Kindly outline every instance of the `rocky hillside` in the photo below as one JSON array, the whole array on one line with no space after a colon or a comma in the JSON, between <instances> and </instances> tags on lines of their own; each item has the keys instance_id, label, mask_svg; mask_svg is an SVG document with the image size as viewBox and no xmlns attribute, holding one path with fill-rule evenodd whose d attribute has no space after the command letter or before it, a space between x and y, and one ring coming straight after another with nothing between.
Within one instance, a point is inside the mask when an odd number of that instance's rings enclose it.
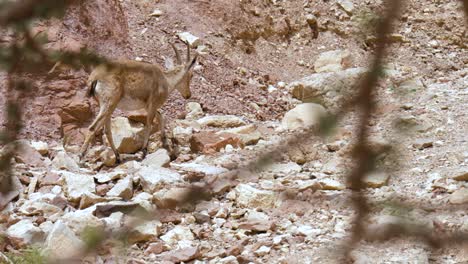
<instances>
[{"instance_id":1,"label":"rocky hillside","mask_svg":"<svg viewBox=\"0 0 468 264\"><path fill-rule=\"evenodd\" d=\"M134 59L169 66L175 61L170 42L183 49L182 38L200 55L191 84L193 96L188 102L177 93L173 93L161 111L168 119L166 127L171 143L169 151L162 148L159 131L150 136L149 155L143 158L142 151L145 112L115 112L112 124L114 140L124 160L118 165L105 137L92 146L82 164L76 154L97 106L93 100L85 97L88 68L73 69L62 66L48 74L52 64L29 74L36 89L25 101L25 120L20 149L14 160L14 191L0 199L0 259L7 264L28 250L38 264L40 255L67 263L76 258L91 263L224 263L346 263L343 254L356 215L346 177L355 164L351 157L357 116L352 110L342 118L331 133L321 136L306 130L310 126L318 126L322 117L338 111L346 100L356 95L356 84L364 76L375 45L375 25L382 15L382 1L337 0L333 1L228 1L157 1L101 0L74 3L61 20L40 21L34 24L34 31L48 36L47 49L78 50L86 47L105 57ZM468 119L465 108L468 104L467 31L461 1L411 1L407 2L391 36L392 43L376 93L376 110L371 119L369 146L376 155L377 170L365 177L365 194L372 204L371 217L362 220L372 233L382 232L382 225L402 222L416 224L441 237L458 232L468 232L465 209L468 198ZM361 241L352 253L352 263L462 263L468 261L466 243L434 250L420 240L403 236L381 242ZM0 42L8 42L11 36L6 33L0 36Z\"/></svg>"}]
</instances>

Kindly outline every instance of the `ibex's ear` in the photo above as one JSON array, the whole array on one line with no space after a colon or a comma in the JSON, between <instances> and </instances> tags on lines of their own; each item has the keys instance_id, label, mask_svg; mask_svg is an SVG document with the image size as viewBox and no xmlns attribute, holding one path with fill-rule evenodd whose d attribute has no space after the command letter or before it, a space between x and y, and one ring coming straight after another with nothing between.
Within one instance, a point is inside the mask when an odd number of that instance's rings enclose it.
<instances>
[{"instance_id":1,"label":"ibex's ear","mask_svg":"<svg viewBox=\"0 0 468 264\"><path fill-rule=\"evenodd\" d=\"M197 53L194 58L192 60L190 64L187 68L187 71L191 70L195 66L198 55Z\"/></svg>"}]
</instances>

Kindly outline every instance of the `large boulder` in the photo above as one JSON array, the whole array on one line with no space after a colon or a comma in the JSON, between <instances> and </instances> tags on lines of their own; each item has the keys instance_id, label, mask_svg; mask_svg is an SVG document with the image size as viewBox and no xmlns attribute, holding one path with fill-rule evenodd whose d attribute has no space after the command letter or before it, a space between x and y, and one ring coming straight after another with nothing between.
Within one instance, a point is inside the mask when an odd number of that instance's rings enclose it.
<instances>
[{"instance_id":1,"label":"large boulder","mask_svg":"<svg viewBox=\"0 0 468 264\"><path fill-rule=\"evenodd\" d=\"M450 195L449 200L450 203L453 204L464 204L468 203L468 188L461 188Z\"/></svg>"},{"instance_id":2,"label":"large boulder","mask_svg":"<svg viewBox=\"0 0 468 264\"><path fill-rule=\"evenodd\" d=\"M336 111L343 103L345 99L349 99L350 96L355 96L357 90L354 85L363 77L367 70L364 68L351 68L345 70L334 72L324 72L313 74L300 80L291 83L288 87L288 89L294 98L298 99L304 102L314 102L322 104L326 107Z\"/></svg>"},{"instance_id":3,"label":"large boulder","mask_svg":"<svg viewBox=\"0 0 468 264\"><path fill-rule=\"evenodd\" d=\"M463 168L459 168L451 169L450 172L450 178L451 178L458 181L468 181L468 167L461 167Z\"/></svg>"},{"instance_id":4,"label":"large boulder","mask_svg":"<svg viewBox=\"0 0 468 264\"><path fill-rule=\"evenodd\" d=\"M253 124L249 124L251 125L247 125L226 130L217 132L218 135L221 135L225 133L231 134L235 134L241 141L244 145L250 145L255 144L261 139L262 135L257 129L257 126Z\"/></svg>"},{"instance_id":5,"label":"large boulder","mask_svg":"<svg viewBox=\"0 0 468 264\"><path fill-rule=\"evenodd\" d=\"M44 238L44 234L40 228L34 225L32 220L28 219L24 219L11 226L6 230L6 234L8 237L16 246L21 247L25 245L29 245L42 242Z\"/></svg>"},{"instance_id":6,"label":"large boulder","mask_svg":"<svg viewBox=\"0 0 468 264\"><path fill-rule=\"evenodd\" d=\"M197 120L198 123L203 126L220 127L226 128L229 127L238 127L244 125L246 125L246 122L240 117L232 115L215 115L211 116L207 116Z\"/></svg>"},{"instance_id":7,"label":"large boulder","mask_svg":"<svg viewBox=\"0 0 468 264\"><path fill-rule=\"evenodd\" d=\"M66 105L62 107L58 113L61 123L61 132L64 137L67 144L81 144L84 140L87 130L86 126L92 116L92 112L89 103L81 98L76 97L70 102Z\"/></svg>"},{"instance_id":8,"label":"large boulder","mask_svg":"<svg viewBox=\"0 0 468 264\"><path fill-rule=\"evenodd\" d=\"M199 258L201 254L200 250L198 246L191 246L189 247L185 247L166 252L160 255L162 260L166 261L168 263L187 263L194 259Z\"/></svg>"},{"instance_id":9,"label":"large boulder","mask_svg":"<svg viewBox=\"0 0 468 264\"><path fill-rule=\"evenodd\" d=\"M77 162L65 152L64 151L60 151L54 158L52 161L52 166L57 169L62 170L66 170L72 172L77 172L81 169L80 168Z\"/></svg>"},{"instance_id":10,"label":"large boulder","mask_svg":"<svg viewBox=\"0 0 468 264\"><path fill-rule=\"evenodd\" d=\"M146 221L140 224L133 229L130 233L128 238L130 242L134 243L141 242L146 242L150 240L154 240L158 236L160 235L161 231L162 224L158 221L156 220L152 220L154 221Z\"/></svg>"},{"instance_id":11,"label":"large boulder","mask_svg":"<svg viewBox=\"0 0 468 264\"><path fill-rule=\"evenodd\" d=\"M169 164L171 160L168 151L165 149L160 149L155 152L148 155L146 157L141 163L145 166L158 168L159 167L167 167Z\"/></svg>"},{"instance_id":12,"label":"large boulder","mask_svg":"<svg viewBox=\"0 0 468 264\"><path fill-rule=\"evenodd\" d=\"M374 172L369 174L364 177L363 181L366 187L375 188L379 188L387 184L387 183L389 179L389 175L383 172Z\"/></svg>"},{"instance_id":13,"label":"large boulder","mask_svg":"<svg viewBox=\"0 0 468 264\"><path fill-rule=\"evenodd\" d=\"M17 209L21 214L33 216L34 215L41 215L46 218L50 218L54 216L59 217L63 213L60 202L61 203L63 202L62 197L47 197L52 199L43 198L39 199L32 199L25 201L23 205Z\"/></svg>"},{"instance_id":14,"label":"large boulder","mask_svg":"<svg viewBox=\"0 0 468 264\"><path fill-rule=\"evenodd\" d=\"M187 113L186 118L186 119L191 120L197 119L202 117L204 115L203 110L200 104L195 102L188 102L185 108Z\"/></svg>"},{"instance_id":15,"label":"large boulder","mask_svg":"<svg viewBox=\"0 0 468 264\"><path fill-rule=\"evenodd\" d=\"M28 141L24 140L20 140L16 141L17 146L18 146L15 158L16 161L31 166L38 167L42 167L44 166L44 162L41 155Z\"/></svg>"},{"instance_id":16,"label":"large boulder","mask_svg":"<svg viewBox=\"0 0 468 264\"><path fill-rule=\"evenodd\" d=\"M249 185L245 184L239 184L235 189L237 196L236 200L237 204L243 207L252 208L273 208L275 204L276 200L276 196L274 192L270 191L257 189Z\"/></svg>"},{"instance_id":17,"label":"large boulder","mask_svg":"<svg viewBox=\"0 0 468 264\"><path fill-rule=\"evenodd\" d=\"M352 14L355 9L353 2L349 0L338 0L337 3L340 7L350 15Z\"/></svg>"},{"instance_id":18,"label":"large boulder","mask_svg":"<svg viewBox=\"0 0 468 264\"><path fill-rule=\"evenodd\" d=\"M178 188L163 189L153 194L153 201L157 206L158 208L167 209L173 209L179 206L179 207L184 206L187 202L186 200L188 195L193 191L189 188L185 188L182 187Z\"/></svg>"},{"instance_id":19,"label":"large boulder","mask_svg":"<svg viewBox=\"0 0 468 264\"><path fill-rule=\"evenodd\" d=\"M64 180L66 185L66 189L65 189L69 199L72 201L79 201L82 195L89 193L95 193L95 187L94 177L88 175L78 174L62 171L60 173Z\"/></svg>"},{"instance_id":20,"label":"large boulder","mask_svg":"<svg viewBox=\"0 0 468 264\"><path fill-rule=\"evenodd\" d=\"M131 121L127 118L123 117L117 117L113 119L112 118L111 127L114 143L120 154L121 153L134 153L138 151L143 147L144 133L145 129L143 124L141 123Z\"/></svg>"},{"instance_id":21,"label":"large boulder","mask_svg":"<svg viewBox=\"0 0 468 264\"><path fill-rule=\"evenodd\" d=\"M81 100L77 98L73 100L67 105L62 108L62 111L59 112L60 118L61 116L62 123L84 123L89 120L92 116L91 108L90 107L89 102Z\"/></svg>"},{"instance_id":22,"label":"large boulder","mask_svg":"<svg viewBox=\"0 0 468 264\"><path fill-rule=\"evenodd\" d=\"M316 72L333 72L340 71L344 69L349 67L351 58L350 60L351 55L349 51L345 50L335 50L331 51L328 51L320 54L316 61L314 63L314 68Z\"/></svg>"},{"instance_id":23,"label":"large boulder","mask_svg":"<svg viewBox=\"0 0 468 264\"><path fill-rule=\"evenodd\" d=\"M110 197L120 197L126 200L128 200L132 198L133 194L133 182L131 178L131 176L127 176L126 178L122 179L116 183L112 189L108 191L106 195Z\"/></svg>"},{"instance_id":24,"label":"large boulder","mask_svg":"<svg viewBox=\"0 0 468 264\"><path fill-rule=\"evenodd\" d=\"M286 129L293 130L303 128L307 128L319 124L320 120L326 115L326 111L324 107L318 104L312 103L305 103L297 106L291 110L286 113L282 120L282 126Z\"/></svg>"},{"instance_id":25,"label":"large boulder","mask_svg":"<svg viewBox=\"0 0 468 264\"><path fill-rule=\"evenodd\" d=\"M193 135L190 141L190 147L191 151L196 153L199 152L207 154L217 152L225 148L228 144L234 147L238 147L243 148L244 146L241 139L237 135L229 133L222 133L222 135L219 135L212 131L203 131Z\"/></svg>"},{"instance_id":26,"label":"large boulder","mask_svg":"<svg viewBox=\"0 0 468 264\"><path fill-rule=\"evenodd\" d=\"M176 247L181 241L192 241L196 238L188 226L175 226L174 228L170 230L165 234L160 237L162 241L163 241L169 246L172 248Z\"/></svg>"},{"instance_id":27,"label":"large boulder","mask_svg":"<svg viewBox=\"0 0 468 264\"><path fill-rule=\"evenodd\" d=\"M89 227L97 228L101 229L104 228L104 222L100 219L93 215L96 208L91 207L83 210L78 210L71 212L66 213L61 219L64 223L68 226L77 234L81 234Z\"/></svg>"},{"instance_id":28,"label":"large boulder","mask_svg":"<svg viewBox=\"0 0 468 264\"><path fill-rule=\"evenodd\" d=\"M165 184L178 182L182 181L182 176L178 173L167 168L143 167L135 174L140 178L140 182L142 187L145 192L152 193L164 186Z\"/></svg>"},{"instance_id":29,"label":"large boulder","mask_svg":"<svg viewBox=\"0 0 468 264\"><path fill-rule=\"evenodd\" d=\"M178 144L183 145L188 145L193 134L194 129L191 127L186 127L178 126L173 129L173 136L176 140Z\"/></svg>"},{"instance_id":30,"label":"large boulder","mask_svg":"<svg viewBox=\"0 0 468 264\"><path fill-rule=\"evenodd\" d=\"M46 250L51 259L58 260L63 259L69 259L75 257L80 254L85 247L85 243L76 236L75 233L62 221L60 220L55 223L46 240L45 247Z\"/></svg>"},{"instance_id":31,"label":"large boulder","mask_svg":"<svg viewBox=\"0 0 468 264\"><path fill-rule=\"evenodd\" d=\"M199 45L201 44L201 40L197 37L189 32L182 32L177 34L177 36L184 42L189 44L191 46L189 47L195 48Z\"/></svg>"},{"instance_id":32,"label":"large boulder","mask_svg":"<svg viewBox=\"0 0 468 264\"><path fill-rule=\"evenodd\" d=\"M49 148L48 143L41 141L31 141L31 143L30 143L33 148L37 150L40 154L44 156L48 154L49 150Z\"/></svg>"}]
</instances>

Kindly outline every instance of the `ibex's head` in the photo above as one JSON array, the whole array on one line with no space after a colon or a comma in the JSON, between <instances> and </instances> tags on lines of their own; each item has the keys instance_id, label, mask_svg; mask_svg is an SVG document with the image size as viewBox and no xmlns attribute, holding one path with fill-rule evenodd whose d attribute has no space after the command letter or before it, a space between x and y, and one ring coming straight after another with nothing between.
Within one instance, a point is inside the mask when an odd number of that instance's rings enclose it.
<instances>
[{"instance_id":1,"label":"ibex's head","mask_svg":"<svg viewBox=\"0 0 468 264\"><path fill-rule=\"evenodd\" d=\"M190 47L186 42L187 48L187 54L185 63L182 62L181 57L176 47L171 43L171 45L174 50L176 55L177 65L174 69L177 73L178 76L181 76L181 79L176 83L175 87L181 94L185 99L189 99L191 96L190 86L190 82L192 78L192 71L197 59L198 53L192 60L190 54Z\"/></svg>"}]
</instances>

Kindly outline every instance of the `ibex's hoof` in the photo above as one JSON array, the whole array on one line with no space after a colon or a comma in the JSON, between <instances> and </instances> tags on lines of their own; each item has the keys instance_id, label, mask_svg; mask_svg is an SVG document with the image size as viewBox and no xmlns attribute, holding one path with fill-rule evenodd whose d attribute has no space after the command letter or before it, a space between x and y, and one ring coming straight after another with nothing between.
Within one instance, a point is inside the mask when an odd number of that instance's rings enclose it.
<instances>
[{"instance_id":1,"label":"ibex's hoof","mask_svg":"<svg viewBox=\"0 0 468 264\"><path fill-rule=\"evenodd\" d=\"M84 158L80 156L78 161L78 165L81 167L84 167L85 166L85 162Z\"/></svg>"},{"instance_id":2,"label":"ibex's hoof","mask_svg":"<svg viewBox=\"0 0 468 264\"><path fill-rule=\"evenodd\" d=\"M170 155L170 160L173 161L177 159L178 158L178 154L173 152L174 151L171 151L169 157Z\"/></svg>"},{"instance_id":3,"label":"ibex's hoof","mask_svg":"<svg viewBox=\"0 0 468 264\"><path fill-rule=\"evenodd\" d=\"M121 164L122 162L121 158L119 157L121 156L116 156L116 164Z\"/></svg>"},{"instance_id":4,"label":"ibex's hoof","mask_svg":"<svg viewBox=\"0 0 468 264\"><path fill-rule=\"evenodd\" d=\"M142 151L142 156L143 160L147 155L148 153L148 149L147 148L143 148Z\"/></svg>"},{"instance_id":5,"label":"ibex's hoof","mask_svg":"<svg viewBox=\"0 0 468 264\"><path fill-rule=\"evenodd\" d=\"M165 139L162 143L162 148L166 149L168 152L171 152L171 148L169 144Z\"/></svg>"}]
</instances>

